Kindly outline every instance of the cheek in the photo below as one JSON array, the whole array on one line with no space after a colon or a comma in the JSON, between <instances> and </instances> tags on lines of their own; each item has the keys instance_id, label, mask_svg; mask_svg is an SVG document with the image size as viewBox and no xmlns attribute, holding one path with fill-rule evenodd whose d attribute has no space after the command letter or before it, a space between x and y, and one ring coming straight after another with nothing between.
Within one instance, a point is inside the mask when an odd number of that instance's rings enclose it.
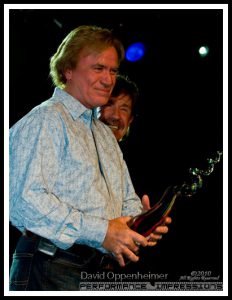
<instances>
[{"instance_id":1,"label":"cheek","mask_svg":"<svg viewBox=\"0 0 232 300\"><path fill-rule=\"evenodd\" d=\"M88 75L83 76L85 75L79 77L79 80L80 84L79 84L83 90L87 91L91 91L91 89L94 85L94 82L92 78L87 74Z\"/></svg>"},{"instance_id":2,"label":"cheek","mask_svg":"<svg viewBox=\"0 0 232 300\"><path fill-rule=\"evenodd\" d=\"M88 85L88 81L85 77L79 76L75 78L75 81L76 85L79 89L80 90L83 92L84 92L88 89L89 83Z\"/></svg>"},{"instance_id":3,"label":"cheek","mask_svg":"<svg viewBox=\"0 0 232 300\"><path fill-rule=\"evenodd\" d=\"M111 117L112 113L112 110L108 107L102 110L102 114L104 117L106 119L110 117Z\"/></svg>"},{"instance_id":4,"label":"cheek","mask_svg":"<svg viewBox=\"0 0 232 300\"><path fill-rule=\"evenodd\" d=\"M112 91L116 83L117 78L116 75L111 75L112 89Z\"/></svg>"},{"instance_id":5,"label":"cheek","mask_svg":"<svg viewBox=\"0 0 232 300\"><path fill-rule=\"evenodd\" d=\"M125 127L128 127L130 125L130 121L127 115L123 115L125 116L122 116L123 124L124 122Z\"/></svg>"},{"instance_id":6,"label":"cheek","mask_svg":"<svg viewBox=\"0 0 232 300\"><path fill-rule=\"evenodd\" d=\"M103 109L100 113L100 120L104 122L107 120L107 116L104 110Z\"/></svg>"}]
</instances>

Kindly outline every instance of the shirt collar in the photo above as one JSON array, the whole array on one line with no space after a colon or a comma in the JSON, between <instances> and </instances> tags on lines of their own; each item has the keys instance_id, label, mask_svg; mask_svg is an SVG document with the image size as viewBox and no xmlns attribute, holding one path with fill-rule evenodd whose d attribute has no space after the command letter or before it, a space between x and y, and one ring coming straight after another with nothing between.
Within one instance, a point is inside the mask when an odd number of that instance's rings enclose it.
<instances>
[{"instance_id":1,"label":"shirt collar","mask_svg":"<svg viewBox=\"0 0 232 300\"><path fill-rule=\"evenodd\" d=\"M67 108L74 120L78 119L82 114L85 117L83 118L91 119L92 117L92 110L87 108L75 98L69 94L65 91L57 87L56 87L53 94L53 97L55 101L59 101L63 103L66 108Z\"/></svg>"}]
</instances>

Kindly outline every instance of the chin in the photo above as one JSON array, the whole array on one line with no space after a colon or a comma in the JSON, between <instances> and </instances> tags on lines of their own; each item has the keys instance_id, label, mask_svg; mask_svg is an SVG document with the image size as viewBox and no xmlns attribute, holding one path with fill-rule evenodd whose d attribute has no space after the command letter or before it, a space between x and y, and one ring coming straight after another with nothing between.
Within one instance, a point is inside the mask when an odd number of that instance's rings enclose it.
<instances>
[{"instance_id":1,"label":"chin","mask_svg":"<svg viewBox=\"0 0 232 300\"><path fill-rule=\"evenodd\" d=\"M110 95L105 95L103 96L98 96L96 97L97 101L101 103L101 105L105 105L109 100Z\"/></svg>"},{"instance_id":2,"label":"chin","mask_svg":"<svg viewBox=\"0 0 232 300\"><path fill-rule=\"evenodd\" d=\"M115 135L115 136L117 140L117 141L121 141L123 136L119 135Z\"/></svg>"}]
</instances>

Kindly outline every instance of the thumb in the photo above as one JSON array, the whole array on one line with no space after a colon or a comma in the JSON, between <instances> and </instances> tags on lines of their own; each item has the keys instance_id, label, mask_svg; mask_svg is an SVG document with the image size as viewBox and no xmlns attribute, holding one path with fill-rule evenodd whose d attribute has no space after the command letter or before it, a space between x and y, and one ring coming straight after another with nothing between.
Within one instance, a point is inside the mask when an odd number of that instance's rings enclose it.
<instances>
[{"instance_id":1,"label":"thumb","mask_svg":"<svg viewBox=\"0 0 232 300\"><path fill-rule=\"evenodd\" d=\"M151 208L150 205L150 201L148 195L145 194L142 198L143 211L146 211L150 209Z\"/></svg>"},{"instance_id":2,"label":"thumb","mask_svg":"<svg viewBox=\"0 0 232 300\"><path fill-rule=\"evenodd\" d=\"M133 218L130 216L123 216L121 217L120 218L121 222L123 223L127 223Z\"/></svg>"}]
</instances>

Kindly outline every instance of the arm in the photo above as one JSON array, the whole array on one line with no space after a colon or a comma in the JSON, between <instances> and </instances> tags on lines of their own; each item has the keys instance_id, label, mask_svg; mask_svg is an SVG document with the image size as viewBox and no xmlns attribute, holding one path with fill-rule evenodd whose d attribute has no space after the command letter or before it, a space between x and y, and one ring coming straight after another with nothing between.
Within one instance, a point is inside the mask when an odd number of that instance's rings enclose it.
<instances>
[{"instance_id":1,"label":"arm","mask_svg":"<svg viewBox=\"0 0 232 300\"><path fill-rule=\"evenodd\" d=\"M47 114L38 111L32 113L28 118L22 121L12 128L10 132L10 218L13 224L22 230L24 228L36 233L53 241L57 246L65 249L69 247L76 241L95 247L100 247L104 239L107 229L108 221L100 217L94 217L85 213L79 209L77 205L73 204L69 201L69 197L72 197L72 191L78 188L74 177L72 182L68 182L74 174L71 173L80 166L74 164L72 170L68 171L65 164L69 165L71 163L66 161L67 157L66 153L67 147L63 130L63 125L57 115L48 118ZM64 192L58 191L58 184Z\"/></svg>"}]
</instances>

